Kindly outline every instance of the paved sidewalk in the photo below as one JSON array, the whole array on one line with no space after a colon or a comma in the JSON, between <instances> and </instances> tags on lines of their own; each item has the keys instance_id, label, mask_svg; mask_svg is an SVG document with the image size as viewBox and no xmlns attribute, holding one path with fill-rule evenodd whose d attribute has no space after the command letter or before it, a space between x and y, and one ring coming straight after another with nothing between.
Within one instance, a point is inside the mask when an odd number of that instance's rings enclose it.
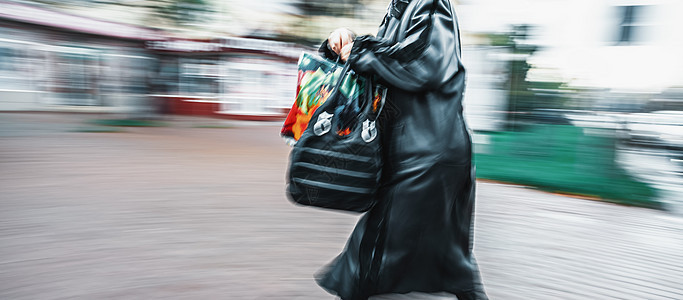
<instances>
[{"instance_id":1,"label":"paved sidewalk","mask_svg":"<svg viewBox=\"0 0 683 300\"><path fill-rule=\"evenodd\" d=\"M341 250L358 216L295 206L284 196L285 174L289 148L279 139L277 123L248 126L244 123L191 118L170 118L171 127L127 129L117 133L78 132L92 115L66 114L10 114L0 114L0 299L299 299L306 300L335 299L316 286L311 276ZM478 183L475 250L490 299L683 299L683 218L668 213L549 194L522 187L485 182ZM225 124L230 128L196 128L208 124Z\"/></svg>"}]
</instances>

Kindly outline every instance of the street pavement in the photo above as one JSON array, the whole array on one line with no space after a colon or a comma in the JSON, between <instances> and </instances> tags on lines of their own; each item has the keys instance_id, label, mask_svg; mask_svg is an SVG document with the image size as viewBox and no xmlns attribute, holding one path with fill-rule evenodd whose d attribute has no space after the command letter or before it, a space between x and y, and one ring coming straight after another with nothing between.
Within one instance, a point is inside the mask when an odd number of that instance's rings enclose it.
<instances>
[{"instance_id":1,"label":"street pavement","mask_svg":"<svg viewBox=\"0 0 683 300\"><path fill-rule=\"evenodd\" d=\"M87 124L88 120L110 116L89 114L1 113L0 118L0 299L299 299L303 300L336 299L315 285L313 275L341 251L359 215L296 206L287 200L284 191L289 147L279 138L278 123L250 123L186 117L167 118L167 127L126 128L120 132L103 132L105 128ZM479 182L476 209L475 252L490 299L683 299L683 217L668 212L624 206L537 191L531 188L490 182Z\"/></svg>"}]
</instances>

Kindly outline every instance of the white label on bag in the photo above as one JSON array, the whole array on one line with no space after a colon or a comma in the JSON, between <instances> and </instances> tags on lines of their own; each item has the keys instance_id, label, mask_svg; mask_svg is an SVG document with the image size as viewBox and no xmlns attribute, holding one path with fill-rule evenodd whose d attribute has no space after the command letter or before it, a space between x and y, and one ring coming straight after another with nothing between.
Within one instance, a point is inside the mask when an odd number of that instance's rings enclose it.
<instances>
[{"instance_id":1,"label":"white label on bag","mask_svg":"<svg viewBox=\"0 0 683 300\"><path fill-rule=\"evenodd\" d=\"M314 133L318 136L320 136L330 131L331 127L331 119L333 116L333 114L330 114L325 111L323 111L318 117L317 121L314 125Z\"/></svg>"},{"instance_id":2,"label":"white label on bag","mask_svg":"<svg viewBox=\"0 0 683 300\"><path fill-rule=\"evenodd\" d=\"M363 122L363 129L361 133L361 136L364 141L368 143L372 141L376 138L377 134L377 130L375 125L375 121L370 121L368 118L367 120Z\"/></svg>"}]
</instances>

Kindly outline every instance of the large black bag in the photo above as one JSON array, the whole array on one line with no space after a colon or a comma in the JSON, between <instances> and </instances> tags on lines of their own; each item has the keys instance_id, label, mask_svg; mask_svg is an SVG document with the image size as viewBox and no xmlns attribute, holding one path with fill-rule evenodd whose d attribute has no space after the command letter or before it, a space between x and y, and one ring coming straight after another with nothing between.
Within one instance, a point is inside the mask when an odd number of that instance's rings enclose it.
<instances>
[{"instance_id":1,"label":"large black bag","mask_svg":"<svg viewBox=\"0 0 683 300\"><path fill-rule=\"evenodd\" d=\"M376 194L382 167L381 142L379 128L376 123L385 101L386 89L374 83L372 78L361 78L350 70L347 62L329 97L314 113L306 129L291 151L289 168L287 193L290 200L302 205L348 211L363 212L369 210L376 202ZM363 92L356 96L345 95L342 90L350 84L363 84Z\"/></svg>"}]
</instances>

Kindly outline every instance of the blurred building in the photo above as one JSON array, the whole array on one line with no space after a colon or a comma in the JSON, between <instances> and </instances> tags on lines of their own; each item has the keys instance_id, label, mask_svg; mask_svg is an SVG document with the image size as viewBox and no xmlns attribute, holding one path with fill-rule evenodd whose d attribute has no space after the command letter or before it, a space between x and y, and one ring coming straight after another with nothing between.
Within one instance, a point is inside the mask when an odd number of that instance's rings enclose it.
<instances>
[{"instance_id":1,"label":"blurred building","mask_svg":"<svg viewBox=\"0 0 683 300\"><path fill-rule=\"evenodd\" d=\"M80 0L0 1L0 110L34 110L67 106L82 106L170 112L228 115L255 114L276 115L291 104L295 78L295 61L302 47L274 40L291 40L312 45L336 27L346 26L359 33L374 33L388 2L383 0L346 0L327 6L324 1L266 0L164 0L94 1ZM614 102L647 101L653 93L683 85L683 55L683 20L677 16L683 12L683 2L675 0L516 0L455 1L463 35L463 56L469 75L465 106L473 128L479 130L500 130L510 86L510 61L525 60L532 66L526 75L528 80L561 82L566 86L596 91L608 91L609 95L596 95ZM532 45L539 50L526 57L492 41L491 36L510 33L511 25L526 24L530 29L528 37L515 43ZM645 96L633 96L637 93L650 93Z\"/></svg>"},{"instance_id":2,"label":"blurred building","mask_svg":"<svg viewBox=\"0 0 683 300\"><path fill-rule=\"evenodd\" d=\"M293 44L259 39L227 37L213 40L186 40L174 39L148 42L147 49L155 53L158 61L154 72L150 95L164 113L175 113L195 115L220 116L242 119L262 120L283 118L295 99L296 76L297 72L296 63L300 54L304 49Z\"/></svg>"},{"instance_id":3,"label":"blurred building","mask_svg":"<svg viewBox=\"0 0 683 300\"><path fill-rule=\"evenodd\" d=\"M165 31L151 28L89 18L44 7L0 0L0 110L42 110L83 109L143 113L176 113L259 118L280 117L292 102L296 80L296 61L303 48L291 44L267 40L231 37L208 39L187 39L177 38Z\"/></svg>"},{"instance_id":4,"label":"blurred building","mask_svg":"<svg viewBox=\"0 0 683 300\"><path fill-rule=\"evenodd\" d=\"M27 5L0 1L0 110L42 110L56 108L60 106L104 106L120 108L134 106L145 100L145 85L148 71L153 63L153 57L145 48L145 42L152 40L159 40L164 37L158 32L151 29L90 19Z\"/></svg>"}]
</instances>

